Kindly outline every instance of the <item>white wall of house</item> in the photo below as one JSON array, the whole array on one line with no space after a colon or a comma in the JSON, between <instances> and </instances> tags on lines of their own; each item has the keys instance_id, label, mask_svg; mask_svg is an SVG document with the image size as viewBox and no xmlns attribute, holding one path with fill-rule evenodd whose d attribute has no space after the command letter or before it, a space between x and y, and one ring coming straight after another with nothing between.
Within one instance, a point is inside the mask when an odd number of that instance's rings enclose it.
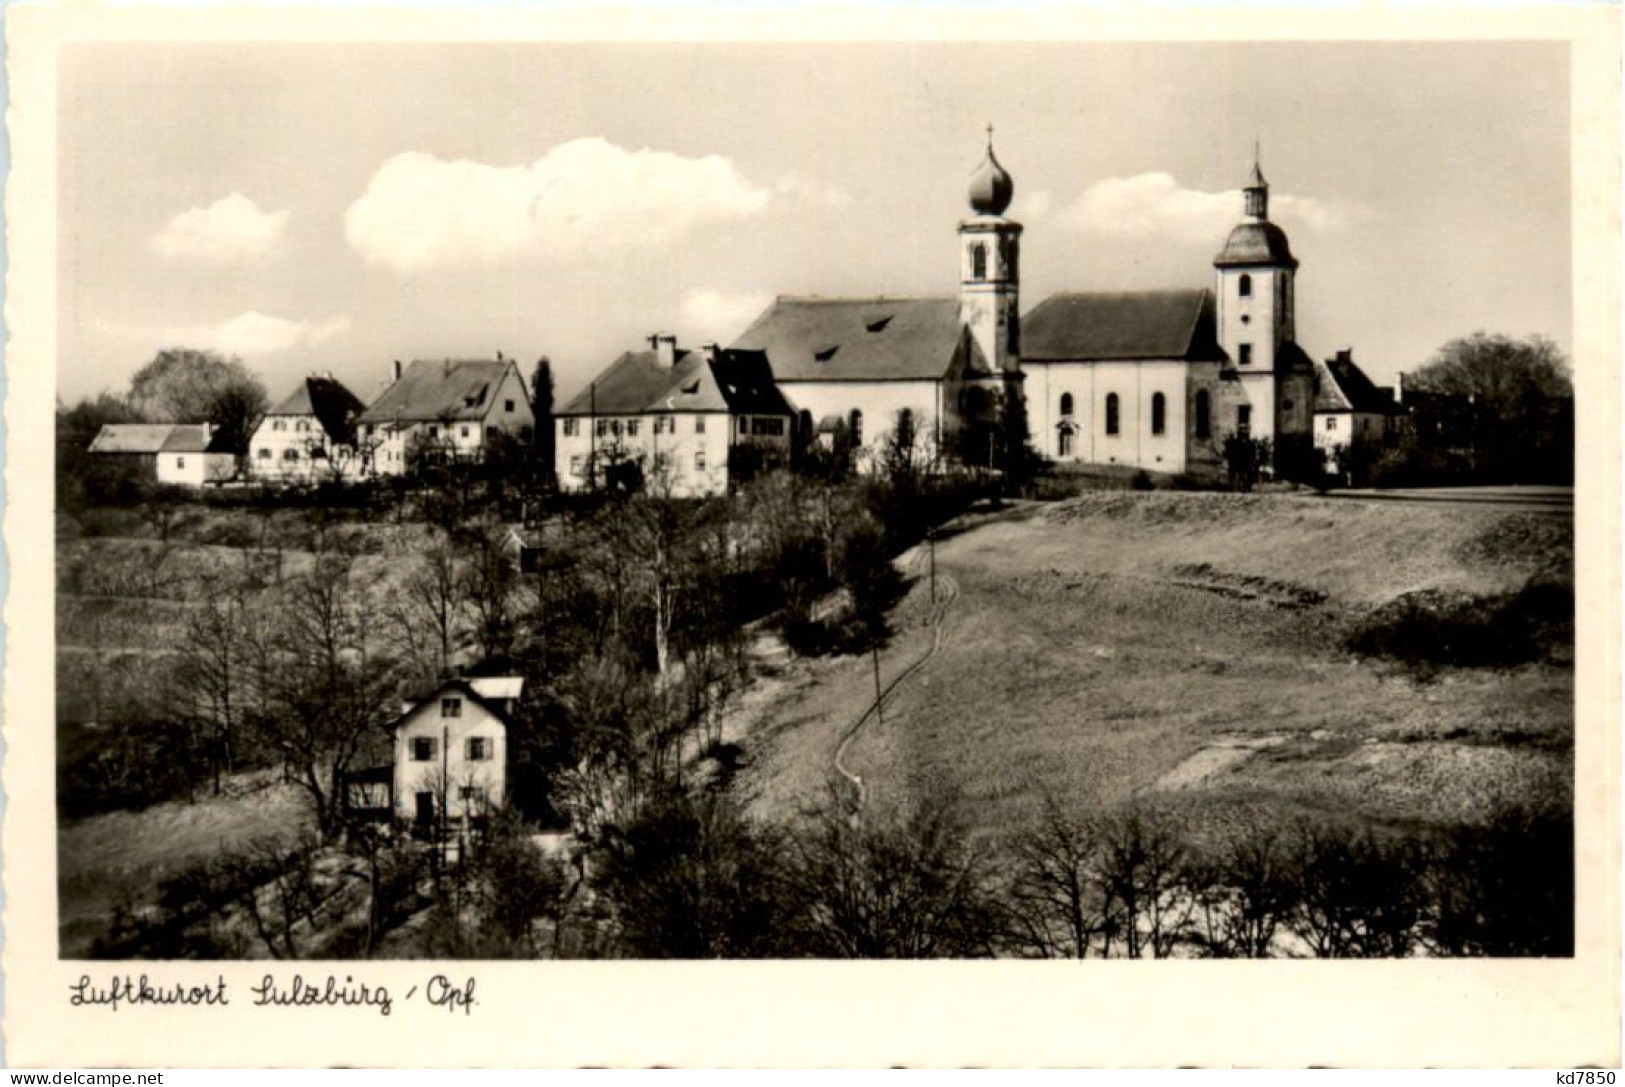
<instances>
[{"instance_id":1,"label":"white wall of house","mask_svg":"<svg viewBox=\"0 0 1625 1087\"><path fill-rule=\"evenodd\" d=\"M1354 441L1380 443L1387 437L1388 418L1380 413L1340 412L1314 412L1313 435L1315 447L1328 455L1327 468L1331 471L1341 471L1341 453Z\"/></svg>"},{"instance_id":2,"label":"white wall of house","mask_svg":"<svg viewBox=\"0 0 1625 1087\"><path fill-rule=\"evenodd\" d=\"M789 455L794 423L781 416L733 416L719 412L673 412L626 416L570 417L555 419L555 470L562 490L579 491L589 488L595 447L600 477L606 465L617 459L638 459L651 486L666 486L674 497L689 497L727 493L730 448L737 444L754 444L773 448L782 458Z\"/></svg>"},{"instance_id":3,"label":"white wall of house","mask_svg":"<svg viewBox=\"0 0 1625 1087\"><path fill-rule=\"evenodd\" d=\"M233 478L236 470L235 457L228 453L160 452L156 458L156 478L161 483L185 486L201 487L206 483L221 482Z\"/></svg>"},{"instance_id":4,"label":"white wall of house","mask_svg":"<svg viewBox=\"0 0 1625 1087\"><path fill-rule=\"evenodd\" d=\"M411 712L395 729L395 798L397 818L416 820L425 793L437 816L444 782L450 785L444 794L448 819L493 813L505 800L506 728L498 718L457 689L444 689Z\"/></svg>"},{"instance_id":5,"label":"white wall of house","mask_svg":"<svg viewBox=\"0 0 1625 1087\"><path fill-rule=\"evenodd\" d=\"M862 412L861 448L858 459L859 469L872 467L886 438L894 428L898 412L906 408L913 412L917 431L916 445L924 455L930 455L942 441L941 430L948 425L941 402L943 383L936 380L906 381L810 382L779 382L779 389L797 412L807 411L815 426L826 416L835 415L847 421L854 410Z\"/></svg>"},{"instance_id":6,"label":"white wall of house","mask_svg":"<svg viewBox=\"0 0 1625 1087\"><path fill-rule=\"evenodd\" d=\"M268 481L308 483L333 478L335 456L342 479L351 480L360 476L360 465L351 448L334 446L315 415L300 416L267 416L261 422L250 441L248 472L251 477Z\"/></svg>"},{"instance_id":7,"label":"white wall of house","mask_svg":"<svg viewBox=\"0 0 1625 1087\"><path fill-rule=\"evenodd\" d=\"M1058 462L1128 466L1169 473L1184 471L1190 426L1187 390L1190 366L1182 360L1023 363L1029 427L1035 449ZM1153 400L1159 394L1163 397L1162 427L1159 433L1153 426ZM1108 427L1108 396L1117 397L1117 432ZM1071 395L1073 413L1062 416L1062 398ZM1063 422L1071 428L1070 446L1063 446Z\"/></svg>"}]
</instances>

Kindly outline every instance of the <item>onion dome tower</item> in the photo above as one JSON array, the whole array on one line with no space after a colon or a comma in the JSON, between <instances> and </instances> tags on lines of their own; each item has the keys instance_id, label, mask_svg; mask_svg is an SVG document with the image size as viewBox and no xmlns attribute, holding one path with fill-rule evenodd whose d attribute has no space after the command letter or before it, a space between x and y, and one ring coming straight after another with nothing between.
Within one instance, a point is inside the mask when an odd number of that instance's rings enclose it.
<instances>
[{"instance_id":1,"label":"onion dome tower","mask_svg":"<svg viewBox=\"0 0 1625 1087\"><path fill-rule=\"evenodd\" d=\"M1014 196L1014 181L996 158L992 142L992 125L988 126L987 154L970 179L967 195L972 216L959 224L961 267L959 323L969 330L989 371L996 373L1019 373L1020 333L1018 305L1019 283L1019 241L1023 226L1003 216Z\"/></svg>"},{"instance_id":2,"label":"onion dome tower","mask_svg":"<svg viewBox=\"0 0 1625 1087\"><path fill-rule=\"evenodd\" d=\"M1268 183L1261 171L1256 148L1250 181L1243 190L1243 220L1232 229L1221 252L1215 258L1218 325L1222 345L1241 374L1274 372L1281 346L1295 339L1294 280L1298 262L1292 254L1285 231L1268 219Z\"/></svg>"}]
</instances>

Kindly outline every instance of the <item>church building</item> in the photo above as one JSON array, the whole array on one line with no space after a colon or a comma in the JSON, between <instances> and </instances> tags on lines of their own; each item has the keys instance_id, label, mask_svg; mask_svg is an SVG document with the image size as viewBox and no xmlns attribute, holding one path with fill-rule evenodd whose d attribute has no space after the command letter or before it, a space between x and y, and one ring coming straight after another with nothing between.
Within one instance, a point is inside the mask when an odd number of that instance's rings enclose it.
<instances>
[{"instance_id":1,"label":"church building","mask_svg":"<svg viewBox=\"0 0 1625 1087\"><path fill-rule=\"evenodd\" d=\"M836 430L846 431L861 467L871 464L906 413L919 453L984 464L996 461L986 423L1010 417L1004 407L1021 398L1031 447L1057 464L1118 466L1167 473L1219 474L1224 470L1224 442L1232 434L1271 441L1280 460L1283 443L1310 442L1316 401L1316 366L1295 341L1295 260L1284 232L1268 216L1268 184L1256 162L1244 195L1243 217L1216 256L1211 287L1160 291L1057 293L1022 314L1020 292L1021 224L1007 217L1015 182L994 155L990 134L986 156L968 184L969 216L958 224L958 294L938 297L778 297L728 349L763 361L791 417L792 451ZM625 405L612 395L594 408L586 392L558 420L558 475L566 487L586 483L581 467L596 455L588 414L661 414L652 379ZM624 356L588 387L604 392L621 384ZM694 490L721 490L731 481L714 473Z\"/></svg>"}]
</instances>

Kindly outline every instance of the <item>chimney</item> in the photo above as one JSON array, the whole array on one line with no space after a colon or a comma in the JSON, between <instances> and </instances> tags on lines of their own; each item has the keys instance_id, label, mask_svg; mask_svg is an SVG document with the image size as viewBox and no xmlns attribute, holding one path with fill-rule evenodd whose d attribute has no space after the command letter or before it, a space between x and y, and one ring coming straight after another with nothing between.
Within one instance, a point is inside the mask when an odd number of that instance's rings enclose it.
<instances>
[{"instance_id":1,"label":"chimney","mask_svg":"<svg viewBox=\"0 0 1625 1087\"><path fill-rule=\"evenodd\" d=\"M392 366L392 381L399 381L403 374L403 364L399 359L393 361Z\"/></svg>"},{"instance_id":2,"label":"chimney","mask_svg":"<svg viewBox=\"0 0 1625 1087\"><path fill-rule=\"evenodd\" d=\"M700 351L703 359L708 363L714 363L717 359L720 348L718 343L714 342L708 342L701 346Z\"/></svg>"},{"instance_id":3,"label":"chimney","mask_svg":"<svg viewBox=\"0 0 1625 1087\"><path fill-rule=\"evenodd\" d=\"M671 333L658 332L649 336L649 340L656 353L658 365L664 369L669 369L675 364L676 350L676 335Z\"/></svg>"},{"instance_id":4,"label":"chimney","mask_svg":"<svg viewBox=\"0 0 1625 1087\"><path fill-rule=\"evenodd\" d=\"M1348 365L1352 363L1352 348L1342 348L1337 351L1336 356L1336 361L1342 365Z\"/></svg>"}]
</instances>

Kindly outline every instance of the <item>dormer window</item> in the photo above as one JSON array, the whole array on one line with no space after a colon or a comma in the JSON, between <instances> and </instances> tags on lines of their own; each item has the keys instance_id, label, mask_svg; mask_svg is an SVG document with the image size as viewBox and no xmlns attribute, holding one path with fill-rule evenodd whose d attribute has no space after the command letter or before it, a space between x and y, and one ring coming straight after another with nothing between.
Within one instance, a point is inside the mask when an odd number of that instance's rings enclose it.
<instances>
[{"instance_id":1,"label":"dormer window","mask_svg":"<svg viewBox=\"0 0 1625 1087\"><path fill-rule=\"evenodd\" d=\"M815 360L819 362L826 362L833 358L839 349L838 344L815 352L814 355Z\"/></svg>"},{"instance_id":2,"label":"dormer window","mask_svg":"<svg viewBox=\"0 0 1625 1087\"><path fill-rule=\"evenodd\" d=\"M681 391L685 395L694 395L698 393L701 383L700 379L696 378L694 381L683 386Z\"/></svg>"},{"instance_id":3,"label":"dormer window","mask_svg":"<svg viewBox=\"0 0 1625 1087\"><path fill-rule=\"evenodd\" d=\"M892 319L892 315L887 315L866 323L866 328L869 333L879 333L885 330L885 329Z\"/></svg>"}]
</instances>

